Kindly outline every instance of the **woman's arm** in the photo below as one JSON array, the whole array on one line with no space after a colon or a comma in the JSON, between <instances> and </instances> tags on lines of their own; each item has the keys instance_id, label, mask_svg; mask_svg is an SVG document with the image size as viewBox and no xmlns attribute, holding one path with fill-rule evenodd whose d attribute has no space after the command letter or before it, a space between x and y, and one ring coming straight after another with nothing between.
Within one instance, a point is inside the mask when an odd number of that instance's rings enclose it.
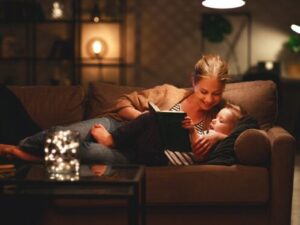
<instances>
[{"instance_id":1,"label":"woman's arm","mask_svg":"<svg viewBox=\"0 0 300 225\"><path fill-rule=\"evenodd\" d=\"M156 86L152 88L139 91L135 91L130 93L131 94L126 94L122 96L117 100L115 105L108 111L110 112L117 113L120 117L126 120L130 120L134 119L140 115L148 110L148 105L149 101L150 101L158 105L161 110L169 109L184 98L189 93L187 90L183 89L176 88L175 86L165 84L165 85Z\"/></svg>"},{"instance_id":2,"label":"woman's arm","mask_svg":"<svg viewBox=\"0 0 300 225\"><path fill-rule=\"evenodd\" d=\"M142 112L132 107L127 107L125 108L124 108L118 111L119 116L122 118L126 120L132 120L138 117L139 116L143 113L145 112Z\"/></svg>"}]
</instances>

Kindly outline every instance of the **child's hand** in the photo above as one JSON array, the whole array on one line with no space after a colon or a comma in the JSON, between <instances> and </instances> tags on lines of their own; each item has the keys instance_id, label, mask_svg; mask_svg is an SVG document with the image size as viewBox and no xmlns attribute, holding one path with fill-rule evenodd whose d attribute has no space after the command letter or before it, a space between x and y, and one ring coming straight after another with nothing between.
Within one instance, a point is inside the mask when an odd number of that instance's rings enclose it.
<instances>
[{"instance_id":1,"label":"child's hand","mask_svg":"<svg viewBox=\"0 0 300 225\"><path fill-rule=\"evenodd\" d=\"M193 130L194 128L194 123L190 117L188 116L186 116L182 122L182 127L189 130Z\"/></svg>"}]
</instances>

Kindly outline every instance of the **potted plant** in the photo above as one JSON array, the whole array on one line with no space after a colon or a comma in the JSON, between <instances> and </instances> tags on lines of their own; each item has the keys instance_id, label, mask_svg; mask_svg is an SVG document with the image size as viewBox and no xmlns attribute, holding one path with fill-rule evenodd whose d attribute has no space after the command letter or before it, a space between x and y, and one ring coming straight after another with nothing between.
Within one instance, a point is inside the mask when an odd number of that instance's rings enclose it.
<instances>
[{"instance_id":1,"label":"potted plant","mask_svg":"<svg viewBox=\"0 0 300 225\"><path fill-rule=\"evenodd\" d=\"M286 59L286 72L288 76L293 77L300 77L300 35L298 34L292 34L289 38L286 44L286 46L290 53L288 59Z\"/></svg>"}]
</instances>

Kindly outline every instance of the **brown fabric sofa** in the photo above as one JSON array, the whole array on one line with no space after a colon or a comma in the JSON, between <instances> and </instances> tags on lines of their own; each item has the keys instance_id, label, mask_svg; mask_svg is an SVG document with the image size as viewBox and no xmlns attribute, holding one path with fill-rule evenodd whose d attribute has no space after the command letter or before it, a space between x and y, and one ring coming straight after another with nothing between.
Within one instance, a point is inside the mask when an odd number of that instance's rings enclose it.
<instances>
[{"instance_id":1,"label":"brown fabric sofa","mask_svg":"<svg viewBox=\"0 0 300 225\"><path fill-rule=\"evenodd\" d=\"M154 167L148 167L146 171L146 181L148 213L148 224L187 224L191 225L195 224L216 225L224 224L257 225L261 224L284 225L290 224L294 164L295 140L287 131L276 125L277 107L277 95L275 83L268 81L251 81L253 82L233 83L226 85L224 97L234 103L239 104L258 120L262 130L247 130L236 140L235 149L239 163L231 166L209 165ZM86 90L79 86L67 87L51 87L47 86L19 87L14 86L9 88L18 96L30 115L41 127L46 128L55 125L67 124L101 115L105 109L111 106L116 98L123 94L141 88L125 87L100 83L94 83ZM103 208L102 204L96 201L80 201L70 202L53 202L58 207L72 207L77 212L48 210L43 220L43 224L95 224L105 220L102 224L127 224L121 209L120 216L108 216L107 212L103 214L95 209Z\"/></svg>"}]
</instances>

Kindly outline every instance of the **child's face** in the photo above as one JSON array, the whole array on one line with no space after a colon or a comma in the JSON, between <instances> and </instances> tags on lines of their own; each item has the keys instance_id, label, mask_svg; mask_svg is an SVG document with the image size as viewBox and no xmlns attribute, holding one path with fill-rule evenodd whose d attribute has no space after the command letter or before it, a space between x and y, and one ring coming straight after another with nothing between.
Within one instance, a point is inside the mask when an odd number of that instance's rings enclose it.
<instances>
[{"instance_id":1,"label":"child's face","mask_svg":"<svg viewBox=\"0 0 300 225\"><path fill-rule=\"evenodd\" d=\"M236 116L232 113L230 109L224 108L220 110L215 119L214 118L210 124L210 129L213 129L214 131L222 133L228 135L231 133L235 126L237 122L237 120Z\"/></svg>"}]
</instances>

